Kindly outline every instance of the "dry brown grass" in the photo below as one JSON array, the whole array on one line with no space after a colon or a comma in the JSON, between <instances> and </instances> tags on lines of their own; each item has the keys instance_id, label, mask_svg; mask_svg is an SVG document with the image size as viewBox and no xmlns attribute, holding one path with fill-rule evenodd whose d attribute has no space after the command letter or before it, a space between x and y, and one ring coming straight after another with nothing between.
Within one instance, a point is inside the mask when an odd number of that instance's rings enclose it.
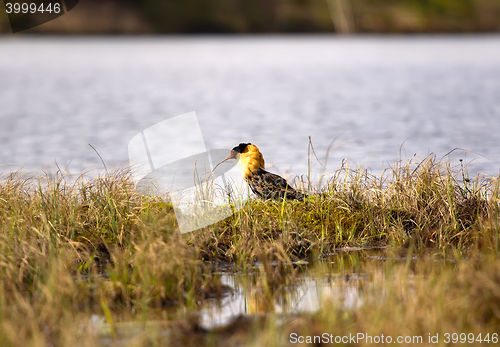
<instances>
[{"instance_id":1,"label":"dry brown grass","mask_svg":"<svg viewBox=\"0 0 500 347\"><path fill-rule=\"evenodd\" d=\"M160 198L137 194L125 170L90 179L82 177L72 182L61 176L39 178L13 174L0 180L0 346L53 346L105 344L106 339L118 344L126 319L141 324L137 334L127 340L127 345L145 345L165 340L164 330L173 331L168 339L184 344L211 344L231 337L229 330L205 331L190 316L207 297L216 297L228 291L213 270L227 262L245 274L256 265L259 273L247 285L261 294L258 306L267 307L295 284L307 269L295 261L306 260L312 266L322 254L334 251L337 247L379 245L407 248L408 254L421 254L430 249L458 262L453 268L428 262L414 265L393 265L386 269L382 278L360 285L366 292L367 301L359 308L346 312L335 306L309 316L297 316L298 321L309 317L313 323L300 325L300 331L318 331L334 325L345 333L359 329L369 332L383 331L386 324L395 325L394 331L415 331L444 332L452 327L485 333L498 319L498 285L499 179L484 177L468 179L465 171L454 171L430 157L417 164L408 163L389 170L381 177L370 175L364 170L343 167L332 175L327 186L320 189L304 202L265 202L253 200L233 216L210 227L183 236L179 232L172 206ZM294 328L278 324L279 317L272 317L256 324L248 317L242 324L260 333L254 340L265 344L277 335ZM162 316L160 324L152 324L158 309L189 313L187 317L176 315L174 323ZM90 323L93 313L105 320L105 328L96 328ZM380 293L390 293L386 305L370 298L388 297ZM488 261L478 256L479 252L489 255Z\"/></svg>"},{"instance_id":2,"label":"dry brown grass","mask_svg":"<svg viewBox=\"0 0 500 347\"><path fill-rule=\"evenodd\" d=\"M256 200L230 218L213 226L192 234L192 239L206 259L220 259L232 261L245 261L254 257L254 251L272 244L279 244L292 259L301 259L314 254L329 252L338 247L351 246L377 246L412 247L418 250L434 248L444 252L455 250L466 253L474 249L498 251L499 212L499 179L491 177L480 177L469 179L464 167L455 172L448 166L431 156L418 163L400 163L380 176L371 175L365 170L343 167L333 174L325 187L319 189L304 202L264 202Z\"/></svg>"}]
</instances>

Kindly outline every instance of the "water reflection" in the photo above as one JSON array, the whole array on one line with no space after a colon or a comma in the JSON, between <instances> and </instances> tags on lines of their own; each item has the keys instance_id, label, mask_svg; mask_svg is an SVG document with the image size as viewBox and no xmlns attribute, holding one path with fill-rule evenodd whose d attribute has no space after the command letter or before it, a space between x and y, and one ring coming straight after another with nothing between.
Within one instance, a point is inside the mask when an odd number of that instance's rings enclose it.
<instances>
[{"instance_id":1,"label":"water reflection","mask_svg":"<svg viewBox=\"0 0 500 347\"><path fill-rule=\"evenodd\" d=\"M383 250L350 250L328 255L312 267L307 267L295 264L287 264L296 270L293 280L284 278L282 284L271 289L263 278L260 264L247 273L230 272L226 271L219 273L222 283L234 289L232 293L223 298L208 301L200 312L200 322L201 326L208 329L227 324L236 317L242 315L265 314L271 312L284 315L305 312L313 312L317 311L326 304L347 309L363 304L363 288L375 278L382 279L384 270L380 267L374 269L375 273L364 273L360 266L363 262L382 262L387 258Z\"/></svg>"},{"instance_id":2,"label":"water reflection","mask_svg":"<svg viewBox=\"0 0 500 347\"><path fill-rule=\"evenodd\" d=\"M285 264L277 262L267 264L261 263L243 270L229 265L214 273L220 277L222 283L232 289L222 297L206 300L191 308L185 306L158 309L147 308L147 314L133 309L115 316L111 323L102 315L92 315L83 329L87 329L102 345L109 346L139 344L149 341L173 341L189 339L190 343L197 345L213 332L219 332L223 338L226 332L245 331L263 316L271 313L283 321L297 314L321 311L349 310L377 301L382 301L392 295L391 278L404 279L411 286L397 285L397 294L405 300L413 294L412 285L416 279L410 272L399 278L393 264L403 264L410 265L423 259L407 254L405 250L391 251L385 248L376 249L352 248L338 250L334 253L328 254L311 264L306 261Z\"/></svg>"}]
</instances>

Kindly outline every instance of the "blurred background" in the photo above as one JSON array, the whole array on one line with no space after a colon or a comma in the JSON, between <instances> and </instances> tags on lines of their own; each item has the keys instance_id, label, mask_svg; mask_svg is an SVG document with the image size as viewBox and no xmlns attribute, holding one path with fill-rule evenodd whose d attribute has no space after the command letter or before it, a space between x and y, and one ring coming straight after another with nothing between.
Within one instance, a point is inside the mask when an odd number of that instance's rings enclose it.
<instances>
[{"instance_id":1,"label":"blurred background","mask_svg":"<svg viewBox=\"0 0 500 347\"><path fill-rule=\"evenodd\" d=\"M225 33L235 34L248 33L437 33L496 32L500 30L500 1L496 0L304 0L117 0L81 0L76 8L63 18L32 29L31 32L44 33L166 33L170 34ZM5 11L2 11L1 28L4 33L11 32Z\"/></svg>"},{"instance_id":2,"label":"blurred background","mask_svg":"<svg viewBox=\"0 0 500 347\"><path fill-rule=\"evenodd\" d=\"M103 166L90 144L95 148L110 168L127 162L127 142L141 130L163 120L192 111L197 113L207 148L231 148L241 142L252 142L260 147L271 170L283 174L307 174L311 153L308 149L310 135L319 160L313 160L313 173L337 170L344 159L378 174L397 160L436 154L439 159L455 148L462 148L445 157L453 165L460 165L459 158L469 162L470 172L498 176L500 165L500 34L500 0L130 0L80 0L76 7L63 16L28 30L13 34L2 1L0 8L0 171L54 171L57 166L73 174ZM179 133L179 147L184 138Z\"/></svg>"}]
</instances>

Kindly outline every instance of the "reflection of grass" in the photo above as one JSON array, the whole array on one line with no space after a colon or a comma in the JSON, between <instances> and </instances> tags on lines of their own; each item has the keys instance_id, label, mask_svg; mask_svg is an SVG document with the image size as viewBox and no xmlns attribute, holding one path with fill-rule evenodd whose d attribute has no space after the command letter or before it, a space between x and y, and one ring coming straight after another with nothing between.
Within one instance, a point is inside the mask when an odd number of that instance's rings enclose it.
<instances>
[{"instance_id":1,"label":"reflection of grass","mask_svg":"<svg viewBox=\"0 0 500 347\"><path fill-rule=\"evenodd\" d=\"M283 322L281 316L271 314L267 316L265 326L259 329L259 334L253 334L248 337L254 346L263 345L272 338L278 346L297 345L290 343L290 337L328 335L327 339L351 335L364 334L362 339L349 342L343 345L367 345L366 335L379 338L383 335L392 339L394 344L398 336L411 339L398 345L415 345L419 342L429 346L429 335L434 336L439 335L439 345L445 345L446 337L451 345L452 339L469 343L474 334L473 344L479 344L475 341L481 333L481 339L488 338L491 345L496 345L500 338L497 329L500 319L500 263L497 257L483 256L473 257L470 261L458 260L454 263L434 258L423 258L409 263L387 259L383 261L373 262L361 262L358 272L368 275L366 279L352 278L354 267L343 268L344 280L337 279L331 283L335 290L324 290L324 294L320 300L320 309L313 313L303 313L290 316ZM316 274L326 276L331 273L328 268L323 266L316 269ZM346 304L355 292L355 302ZM451 336L455 332L459 336Z\"/></svg>"},{"instance_id":2,"label":"reflection of grass","mask_svg":"<svg viewBox=\"0 0 500 347\"><path fill-rule=\"evenodd\" d=\"M399 165L380 177L371 176L363 170L344 167L334 173L328 184L304 202L265 202L252 200L232 216L200 231L180 236L172 205L160 199L137 194L124 171L89 180L80 179L68 184L63 177L39 180L14 174L3 178L0 183L0 346L95 345L99 342L89 317L94 312L105 321L107 334L119 341L123 319L140 322L156 319L166 320L170 314L157 312L157 308L193 312L203 299L227 292L213 268L224 262L231 262L245 273L258 262L258 274L245 290L255 294L255 313L268 310L274 300L285 300L286 289L294 286L302 270L330 274L332 270L314 267L318 255L334 251L338 246L383 245L408 248L408 262L383 264L384 278L359 283L360 289L369 295L362 305L346 312L326 297L319 313L298 316L284 328L273 315L257 323L245 319L238 321L261 333L252 335L258 345L277 338L284 339L283 331L316 332L336 325L336 332L397 333L439 333L457 331L485 332L499 320L498 209L499 200L498 179L477 178L470 179L461 171L456 172L429 157L417 165L409 164ZM209 334L197 328L196 321L188 317L166 325L175 330L169 337L182 344L182 334L187 335L186 344L206 343L232 336L232 328L217 330ZM429 248L455 260L457 264L411 261L412 254L420 254ZM138 345L167 337L149 324L138 329L144 333L136 336ZM361 271L370 274L379 273L365 265L336 264L336 271ZM290 264L307 259L313 270ZM463 261L464 254L473 260Z\"/></svg>"}]
</instances>

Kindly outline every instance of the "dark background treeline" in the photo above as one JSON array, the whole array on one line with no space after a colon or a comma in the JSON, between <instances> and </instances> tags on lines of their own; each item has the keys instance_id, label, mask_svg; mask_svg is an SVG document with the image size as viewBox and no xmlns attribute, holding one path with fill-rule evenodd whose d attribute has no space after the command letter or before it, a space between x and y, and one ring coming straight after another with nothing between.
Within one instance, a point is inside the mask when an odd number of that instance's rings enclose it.
<instances>
[{"instance_id":1,"label":"dark background treeline","mask_svg":"<svg viewBox=\"0 0 500 347\"><path fill-rule=\"evenodd\" d=\"M498 31L500 27L500 0L189 0L129 0L129 2L154 23L154 29L161 32L191 33L196 32L259 33L272 32L433 32L437 31L456 32L479 31Z\"/></svg>"},{"instance_id":2,"label":"dark background treeline","mask_svg":"<svg viewBox=\"0 0 500 347\"><path fill-rule=\"evenodd\" d=\"M324 33L328 32L347 33L408 33L496 32L500 31L500 0L115 0L80 0L79 4L68 14L48 23L30 30L34 32L73 33L173 33L177 34L204 33ZM7 18L4 12L0 18L0 31L9 32Z\"/></svg>"}]
</instances>

